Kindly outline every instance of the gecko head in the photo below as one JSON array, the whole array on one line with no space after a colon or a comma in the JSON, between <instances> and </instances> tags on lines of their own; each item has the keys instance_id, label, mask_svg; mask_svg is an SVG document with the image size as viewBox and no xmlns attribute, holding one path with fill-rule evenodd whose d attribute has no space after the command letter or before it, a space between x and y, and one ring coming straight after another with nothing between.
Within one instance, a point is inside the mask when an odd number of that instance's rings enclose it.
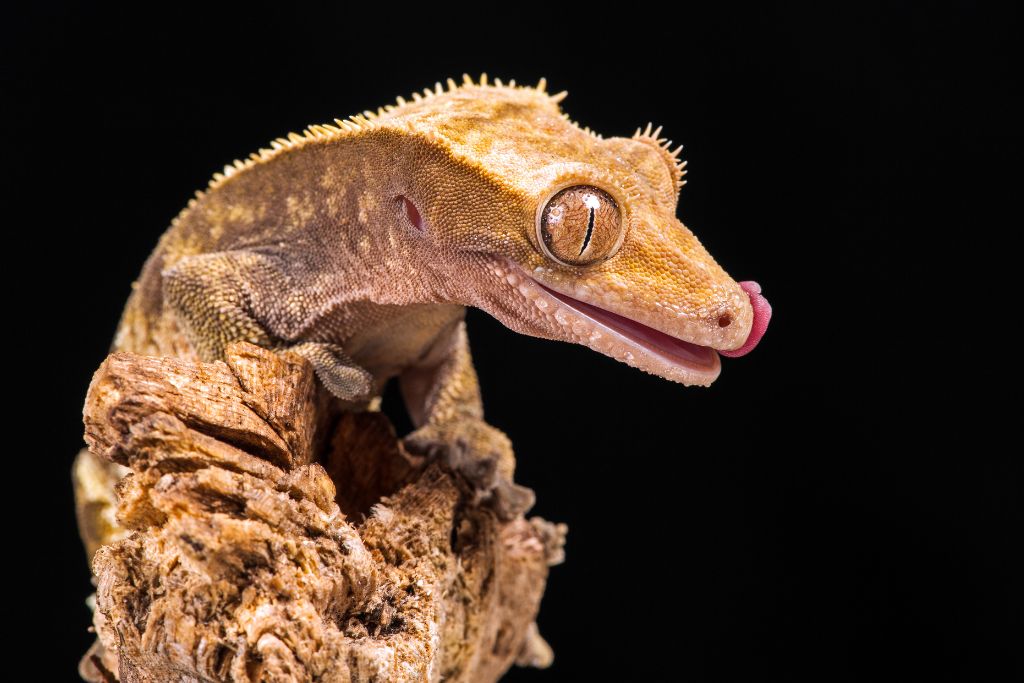
<instances>
[{"instance_id":1,"label":"gecko head","mask_svg":"<svg viewBox=\"0 0 1024 683\"><path fill-rule=\"evenodd\" d=\"M640 369L687 385L709 385L720 373L719 355L740 356L752 350L766 330L771 310L757 283L734 281L676 216L678 195L683 184L684 164L651 127L628 138L603 138L569 121L557 106L561 98L528 88L461 87L443 107L446 116L432 120L431 137L462 170L461 178L451 176L430 207L431 218L458 255L446 276L459 288L463 302L482 308L507 326L521 333L582 344Z\"/></svg>"},{"instance_id":2,"label":"gecko head","mask_svg":"<svg viewBox=\"0 0 1024 683\"><path fill-rule=\"evenodd\" d=\"M743 356L755 347L766 330L772 311L757 282L736 282L722 269L687 227L675 217L675 187L642 183L648 143L613 139L606 142L617 154L600 166L571 161L559 167L546 190L532 198L533 220L523 231L531 250L507 249L490 266L505 292L502 300L517 302L513 307L482 304L500 321L525 333L582 344L637 368L686 385L710 385L720 373L719 355ZM634 164L612 172L629 148L635 152Z\"/></svg>"}]
</instances>

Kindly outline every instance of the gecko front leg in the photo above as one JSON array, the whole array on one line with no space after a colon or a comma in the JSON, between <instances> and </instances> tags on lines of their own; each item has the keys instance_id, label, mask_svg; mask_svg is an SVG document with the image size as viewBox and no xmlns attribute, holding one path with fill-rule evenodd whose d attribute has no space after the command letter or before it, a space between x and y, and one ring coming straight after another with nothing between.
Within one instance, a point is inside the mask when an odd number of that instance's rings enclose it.
<instances>
[{"instance_id":1,"label":"gecko front leg","mask_svg":"<svg viewBox=\"0 0 1024 683\"><path fill-rule=\"evenodd\" d=\"M264 304L263 292L290 292L288 279L269 256L251 251L239 250L186 257L163 273L163 291L166 302L176 315L193 346L205 361L222 358L227 343L244 340L276 351L287 350L299 354L311 363L318 377L330 393L343 401L361 403L370 400L374 391L374 376L347 356L339 345L321 342L303 341L285 342L272 335L263 321L274 314Z\"/></svg>"},{"instance_id":2,"label":"gecko front leg","mask_svg":"<svg viewBox=\"0 0 1024 683\"><path fill-rule=\"evenodd\" d=\"M514 457L511 443L504 433L485 422L477 377L472 363L464 319L459 319L447 328L427 354L418 364L402 373L399 379L403 397L411 418L417 429L405 437L404 443L411 452L440 457L454 470L464 477L477 493L478 500L491 502L499 516L505 519L512 519L532 506L534 498L531 490L513 483Z\"/></svg>"}]
</instances>

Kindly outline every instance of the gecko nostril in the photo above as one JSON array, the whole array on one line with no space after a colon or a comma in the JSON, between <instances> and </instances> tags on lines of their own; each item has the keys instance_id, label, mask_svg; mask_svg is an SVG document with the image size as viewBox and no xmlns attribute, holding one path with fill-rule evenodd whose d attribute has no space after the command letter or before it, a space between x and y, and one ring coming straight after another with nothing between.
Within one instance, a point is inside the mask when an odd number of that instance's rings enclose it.
<instances>
[{"instance_id":1,"label":"gecko nostril","mask_svg":"<svg viewBox=\"0 0 1024 683\"><path fill-rule=\"evenodd\" d=\"M718 319L718 323L719 327L726 327L730 325L732 321L731 315L727 313L721 315Z\"/></svg>"}]
</instances>

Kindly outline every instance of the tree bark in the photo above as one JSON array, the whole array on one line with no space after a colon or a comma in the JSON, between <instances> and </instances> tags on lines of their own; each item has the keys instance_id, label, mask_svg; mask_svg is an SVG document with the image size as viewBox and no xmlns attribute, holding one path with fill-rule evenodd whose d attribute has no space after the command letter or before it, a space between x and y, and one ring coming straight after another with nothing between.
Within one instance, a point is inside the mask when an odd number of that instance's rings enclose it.
<instances>
[{"instance_id":1,"label":"tree bark","mask_svg":"<svg viewBox=\"0 0 1024 683\"><path fill-rule=\"evenodd\" d=\"M92 456L131 470L117 485L116 520L131 533L99 547L92 562L97 585L94 625L99 639L82 660L79 672L89 681L495 681L513 664L547 666L553 657L534 625L549 566L561 561L565 527L536 518L503 522L488 508L471 505L469 488L452 472L405 453L387 418L378 412L337 412L317 384L309 365L299 357L241 343L229 347L225 362L203 363L122 353L111 354L94 376L85 405L86 440ZM83 524L86 545L98 541Z\"/></svg>"}]
</instances>

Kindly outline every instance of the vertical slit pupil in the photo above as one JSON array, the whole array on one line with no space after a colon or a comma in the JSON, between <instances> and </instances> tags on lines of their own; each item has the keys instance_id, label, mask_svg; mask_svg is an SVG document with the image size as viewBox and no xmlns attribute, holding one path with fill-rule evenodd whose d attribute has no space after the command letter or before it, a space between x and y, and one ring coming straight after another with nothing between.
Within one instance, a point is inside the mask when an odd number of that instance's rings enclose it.
<instances>
[{"instance_id":1,"label":"vertical slit pupil","mask_svg":"<svg viewBox=\"0 0 1024 683\"><path fill-rule=\"evenodd\" d=\"M579 253L581 256L588 246L592 236L595 220L595 209L590 206L589 213L588 226L584 241Z\"/></svg>"}]
</instances>

